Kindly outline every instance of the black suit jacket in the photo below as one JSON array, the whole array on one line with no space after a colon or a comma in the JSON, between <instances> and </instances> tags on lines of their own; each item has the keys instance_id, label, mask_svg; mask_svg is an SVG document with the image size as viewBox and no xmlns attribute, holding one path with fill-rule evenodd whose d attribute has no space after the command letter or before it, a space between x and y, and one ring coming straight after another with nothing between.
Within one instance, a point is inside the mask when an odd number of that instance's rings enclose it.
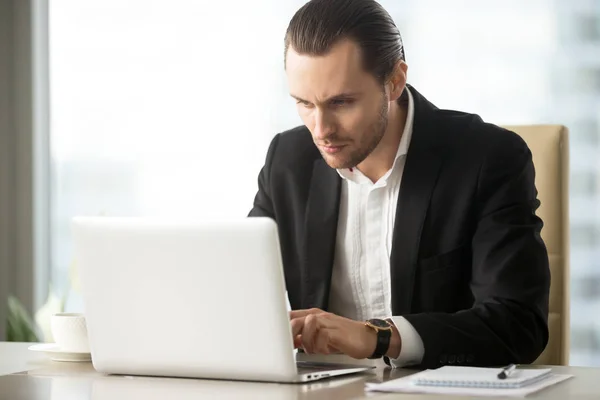
<instances>
[{"instance_id":1,"label":"black suit jacket","mask_svg":"<svg viewBox=\"0 0 600 400\"><path fill-rule=\"evenodd\" d=\"M421 335L425 351L421 367L431 368L447 364L489 366L534 362L549 341L547 324L550 277L547 251L540 235L542 223L535 212L539 205L534 180L534 166L529 148L517 134L484 122L477 115L438 109L409 85L414 101L414 125L398 199L390 264L393 315L405 317ZM250 216L266 216L274 219L278 226L288 295L293 309L318 307L327 311L336 236L341 180L337 172L326 164L315 145L307 128L302 126L274 136L269 148L265 164L258 177L258 190Z\"/></svg>"}]
</instances>

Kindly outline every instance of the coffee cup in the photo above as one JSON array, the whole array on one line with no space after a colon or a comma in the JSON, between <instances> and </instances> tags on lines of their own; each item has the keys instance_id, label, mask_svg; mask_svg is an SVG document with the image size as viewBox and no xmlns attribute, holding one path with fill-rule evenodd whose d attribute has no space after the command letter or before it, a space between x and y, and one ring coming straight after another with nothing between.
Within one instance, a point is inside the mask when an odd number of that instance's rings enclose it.
<instances>
[{"instance_id":1,"label":"coffee cup","mask_svg":"<svg viewBox=\"0 0 600 400\"><path fill-rule=\"evenodd\" d=\"M59 347L61 351L68 352L90 352L87 334L87 328L85 318L83 314L75 313L58 313L51 316L51 330L54 340Z\"/></svg>"}]
</instances>

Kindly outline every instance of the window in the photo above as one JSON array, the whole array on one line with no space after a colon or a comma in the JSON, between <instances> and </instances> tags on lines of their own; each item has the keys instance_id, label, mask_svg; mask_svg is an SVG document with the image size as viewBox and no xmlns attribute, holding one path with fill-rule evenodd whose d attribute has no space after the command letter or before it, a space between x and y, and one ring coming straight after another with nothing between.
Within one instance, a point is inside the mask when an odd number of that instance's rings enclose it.
<instances>
[{"instance_id":1,"label":"window","mask_svg":"<svg viewBox=\"0 0 600 400\"><path fill-rule=\"evenodd\" d=\"M585 41L589 41L596 42L600 41L600 18L597 14L593 14L581 15L577 16L574 20L574 25L577 29L574 31L576 38Z\"/></svg>"}]
</instances>

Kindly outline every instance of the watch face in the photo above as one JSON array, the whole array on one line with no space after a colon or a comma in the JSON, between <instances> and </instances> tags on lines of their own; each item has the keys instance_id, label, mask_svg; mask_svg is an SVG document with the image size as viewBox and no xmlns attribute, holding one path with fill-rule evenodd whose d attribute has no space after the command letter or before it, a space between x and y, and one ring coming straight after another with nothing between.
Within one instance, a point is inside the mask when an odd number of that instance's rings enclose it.
<instances>
[{"instance_id":1,"label":"watch face","mask_svg":"<svg viewBox=\"0 0 600 400\"><path fill-rule=\"evenodd\" d=\"M369 322L373 325L379 328L389 328L390 326L390 325L387 321L379 319L371 319L367 322Z\"/></svg>"}]
</instances>

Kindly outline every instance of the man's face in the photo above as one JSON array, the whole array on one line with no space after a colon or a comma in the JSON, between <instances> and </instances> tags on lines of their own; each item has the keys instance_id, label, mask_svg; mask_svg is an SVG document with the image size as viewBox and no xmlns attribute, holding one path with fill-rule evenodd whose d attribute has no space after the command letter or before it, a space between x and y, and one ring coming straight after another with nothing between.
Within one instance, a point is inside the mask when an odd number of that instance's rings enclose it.
<instances>
[{"instance_id":1,"label":"man's face","mask_svg":"<svg viewBox=\"0 0 600 400\"><path fill-rule=\"evenodd\" d=\"M298 54L291 45L288 50L286 65L286 72L291 95L296 99L298 112L304 123L310 131L314 142L330 167L339 169L356 167L377 147L387 129L388 113L388 99L381 84L370 74L363 70L360 50L354 42L347 40L337 44L325 56L313 56Z\"/></svg>"}]
</instances>

